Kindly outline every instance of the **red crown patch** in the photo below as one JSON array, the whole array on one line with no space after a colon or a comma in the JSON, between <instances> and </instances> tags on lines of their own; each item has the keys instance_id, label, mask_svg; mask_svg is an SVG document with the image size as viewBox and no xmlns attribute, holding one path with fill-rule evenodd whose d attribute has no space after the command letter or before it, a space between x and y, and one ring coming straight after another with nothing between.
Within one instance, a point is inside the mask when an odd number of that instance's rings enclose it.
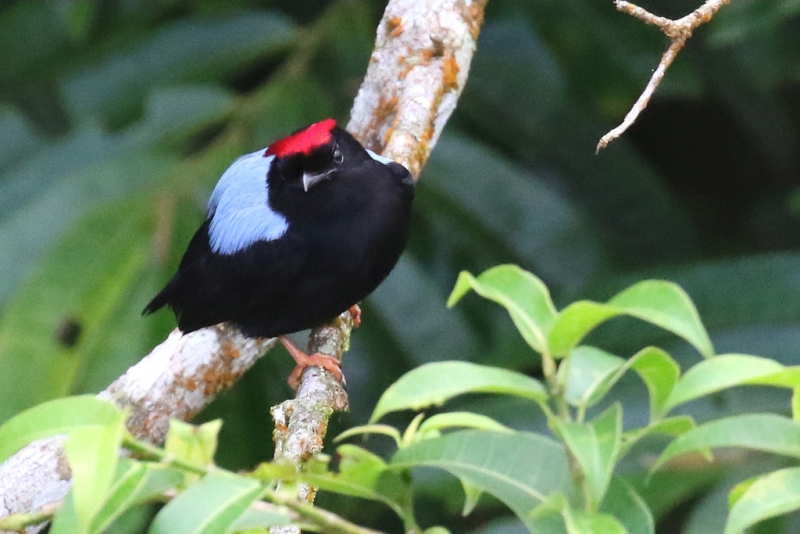
<instances>
[{"instance_id":1,"label":"red crown patch","mask_svg":"<svg viewBox=\"0 0 800 534\"><path fill-rule=\"evenodd\" d=\"M308 154L316 148L329 142L332 137L331 131L336 125L336 121L331 118L310 125L306 128L274 142L266 149L264 156L268 156L273 155L277 157L281 157L294 154Z\"/></svg>"}]
</instances>

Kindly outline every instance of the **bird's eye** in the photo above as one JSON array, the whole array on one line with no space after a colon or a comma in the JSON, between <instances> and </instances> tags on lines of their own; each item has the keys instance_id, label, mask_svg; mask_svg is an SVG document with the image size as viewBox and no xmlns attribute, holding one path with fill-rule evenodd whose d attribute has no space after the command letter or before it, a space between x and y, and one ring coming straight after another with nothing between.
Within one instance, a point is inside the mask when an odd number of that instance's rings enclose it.
<instances>
[{"instance_id":1,"label":"bird's eye","mask_svg":"<svg viewBox=\"0 0 800 534\"><path fill-rule=\"evenodd\" d=\"M333 159L335 163L339 164L343 163L344 158L343 154L339 148L338 147L334 148L333 155Z\"/></svg>"}]
</instances>

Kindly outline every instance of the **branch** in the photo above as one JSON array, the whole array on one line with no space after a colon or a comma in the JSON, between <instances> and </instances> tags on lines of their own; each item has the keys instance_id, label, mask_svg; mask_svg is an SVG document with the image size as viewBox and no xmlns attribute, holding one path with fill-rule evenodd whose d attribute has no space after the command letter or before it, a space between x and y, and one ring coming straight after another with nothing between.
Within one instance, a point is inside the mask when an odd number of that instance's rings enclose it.
<instances>
[{"instance_id":1,"label":"branch","mask_svg":"<svg viewBox=\"0 0 800 534\"><path fill-rule=\"evenodd\" d=\"M466 82L482 22L486 0L390 0L378 27L376 41L365 79L354 102L347 130L367 147L405 165L417 179L454 108ZM347 397L342 387L327 370L311 366L302 376L297 397L273 408L275 424L276 459L288 459L301 469L304 461L321 452L329 417L334 411L347 409ZM331 325L312 331L309 352L322 352L336 357L339 362L348 347L353 324L350 313L346 312ZM312 504L317 490L302 483L298 489L300 498ZM270 534L299 534L298 527L273 527Z\"/></svg>"},{"instance_id":2,"label":"branch","mask_svg":"<svg viewBox=\"0 0 800 534\"><path fill-rule=\"evenodd\" d=\"M348 130L367 147L403 163L417 178L454 108L464 86L482 22L486 0L391 0L378 27L375 47L365 80L355 101ZM274 340L247 339L229 325L223 324L182 335L177 331L99 395L131 411L128 427L137 438L161 444L171 418L190 420L222 390L229 387L274 345ZM0 517L30 512L61 500L67 492L71 475L62 450L63 438L51 438L33 443L0 465ZM304 372L296 399L275 407L277 453L299 462L321 450L329 415L348 406L345 392L326 370L313 367ZM348 346L352 321L347 319L348 312L330 326L312 331L310 352L324 352L340 358ZM313 491L308 490L309 502L313 502Z\"/></svg>"},{"instance_id":3,"label":"branch","mask_svg":"<svg viewBox=\"0 0 800 534\"><path fill-rule=\"evenodd\" d=\"M705 4L682 18L675 20L657 16L640 7L623 0L615 0L616 8L649 24L658 26L671 41L670 45L662 57L650 80L644 90L620 125L610 131L601 138L596 148L596 153L623 134L634 122L649 103L650 99L661 82L667 70L696 28L705 23L710 21L716 12L731 0L706 0Z\"/></svg>"},{"instance_id":4,"label":"branch","mask_svg":"<svg viewBox=\"0 0 800 534\"><path fill-rule=\"evenodd\" d=\"M275 344L275 340L258 340L245 337L230 325L221 324L184 335L175 329L165 341L97 396L112 400L119 406L131 411L126 426L136 437L154 443L164 442L170 418L189 420L211 402L219 392L231 386L270 348ZM71 474L62 450L63 436L37 441L17 453L0 466L0 517L15 514L23 514L61 500L68 490Z\"/></svg>"}]
</instances>

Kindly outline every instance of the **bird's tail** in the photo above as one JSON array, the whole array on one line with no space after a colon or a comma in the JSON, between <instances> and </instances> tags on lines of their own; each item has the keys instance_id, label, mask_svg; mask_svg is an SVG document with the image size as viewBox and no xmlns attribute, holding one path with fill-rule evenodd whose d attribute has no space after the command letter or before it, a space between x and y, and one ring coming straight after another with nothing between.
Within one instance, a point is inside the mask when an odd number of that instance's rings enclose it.
<instances>
[{"instance_id":1,"label":"bird's tail","mask_svg":"<svg viewBox=\"0 0 800 534\"><path fill-rule=\"evenodd\" d=\"M142 315L145 316L153 313L159 310L168 304L168 300L167 291L168 287L163 290L156 295L145 307L142 312Z\"/></svg>"}]
</instances>

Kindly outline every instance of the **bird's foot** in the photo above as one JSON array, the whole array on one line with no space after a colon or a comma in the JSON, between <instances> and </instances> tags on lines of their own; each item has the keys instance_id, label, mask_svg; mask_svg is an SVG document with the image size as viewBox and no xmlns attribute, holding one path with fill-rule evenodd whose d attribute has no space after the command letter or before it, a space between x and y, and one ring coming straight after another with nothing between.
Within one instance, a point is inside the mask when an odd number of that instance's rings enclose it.
<instances>
[{"instance_id":1,"label":"bird's foot","mask_svg":"<svg viewBox=\"0 0 800 534\"><path fill-rule=\"evenodd\" d=\"M349 312L350 312L354 327L359 327L362 321L361 318L361 310L359 304L355 304L349 308Z\"/></svg>"},{"instance_id":2,"label":"bird's foot","mask_svg":"<svg viewBox=\"0 0 800 534\"><path fill-rule=\"evenodd\" d=\"M344 383L344 378L338 361L332 356L321 353L315 353L310 355L301 350L290 340L285 336L280 336L280 341L297 364L287 380L288 384L295 390L299 387L301 377L306 368L310 366L318 366L330 371L339 382Z\"/></svg>"}]
</instances>

